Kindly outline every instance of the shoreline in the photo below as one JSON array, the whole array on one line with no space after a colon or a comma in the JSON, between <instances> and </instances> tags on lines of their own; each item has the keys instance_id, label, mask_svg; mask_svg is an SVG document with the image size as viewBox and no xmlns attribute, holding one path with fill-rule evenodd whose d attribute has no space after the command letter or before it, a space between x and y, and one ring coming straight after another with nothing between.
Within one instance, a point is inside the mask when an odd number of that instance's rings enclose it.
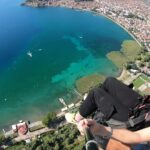
<instances>
[{"instance_id":1,"label":"shoreline","mask_svg":"<svg viewBox=\"0 0 150 150\"><path fill-rule=\"evenodd\" d=\"M142 40L141 43L137 37L136 39L136 35L135 37L134 33L130 32L123 24L119 23L119 22L108 15L104 14L104 12L99 12L95 9L91 8L87 8L85 5L86 8L83 8L83 6L79 4L76 3L76 5L74 4L76 6L73 6L69 5L69 2L67 2L64 4L60 2L60 4L56 2L55 1L49 4L47 1L48 4L41 5L41 6L37 4L40 4L40 2L37 2L33 4L33 2L27 2L27 1L23 3L23 6L32 7L38 8L49 7L58 7L71 9L83 12L83 11L86 12L86 11L89 12L94 13L100 16L103 16L110 20L121 27L124 30L138 43L141 48L142 46ZM89 2L84 2L87 3Z\"/></svg>"},{"instance_id":2,"label":"shoreline","mask_svg":"<svg viewBox=\"0 0 150 150\"><path fill-rule=\"evenodd\" d=\"M142 45L138 40L131 32L118 22L114 20L108 16L107 16L103 14L98 14L101 15L107 18L118 25L119 26L129 34L139 45L141 48L142 46Z\"/></svg>"},{"instance_id":3,"label":"shoreline","mask_svg":"<svg viewBox=\"0 0 150 150\"><path fill-rule=\"evenodd\" d=\"M66 7L62 6L58 6L58 7L71 9L76 10L83 12L90 12L99 16L103 16L110 20L119 26L124 30L138 43L141 48L142 46L142 45L138 40L131 32L118 22L112 18L106 15L96 11L91 10L87 10L76 8L78 9L74 8ZM57 7L55 6L48 6L51 7Z\"/></svg>"}]
</instances>

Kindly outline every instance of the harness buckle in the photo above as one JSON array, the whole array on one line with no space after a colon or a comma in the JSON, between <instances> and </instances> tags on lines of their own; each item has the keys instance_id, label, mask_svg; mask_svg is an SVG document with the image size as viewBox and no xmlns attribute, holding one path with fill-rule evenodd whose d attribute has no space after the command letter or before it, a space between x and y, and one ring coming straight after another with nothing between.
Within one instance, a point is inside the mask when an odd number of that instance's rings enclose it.
<instances>
[{"instance_id":1,"label":"harness buckle","mask_svg":"<svg viewBox=\"0 0 150 150\"><path fill-rule=\"evenodd\" d=\"M135 123L134 125L134 122L130 117L129 122L130 126L133 127L134 127Z\"/></svg>"}]
</instances>

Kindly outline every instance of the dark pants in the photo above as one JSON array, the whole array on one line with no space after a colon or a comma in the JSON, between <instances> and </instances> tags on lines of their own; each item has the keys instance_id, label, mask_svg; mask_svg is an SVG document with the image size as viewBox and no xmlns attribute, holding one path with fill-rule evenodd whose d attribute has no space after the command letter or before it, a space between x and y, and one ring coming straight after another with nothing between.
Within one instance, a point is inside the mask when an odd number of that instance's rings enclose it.
<instances>
[{"instance_id":1,"label":"dark pants","mask_svg":"<svg viewBox=\"0 0 150 150\"><path fill-rule=\"evenodd\" d=\"M129 109L135 106L135 105L138 101L138 98L140 95L124 84L116 79L111 77L110 77L106 79L102 86L94 89L90 91L87 97L83 103L80 107L79 111L82 116L85 117L86 117L92 113L97 110L102 112L104 114L106 119L112 118L120 121L124 121L128 120L128 117Z\"/></svg>"}]
</instances>

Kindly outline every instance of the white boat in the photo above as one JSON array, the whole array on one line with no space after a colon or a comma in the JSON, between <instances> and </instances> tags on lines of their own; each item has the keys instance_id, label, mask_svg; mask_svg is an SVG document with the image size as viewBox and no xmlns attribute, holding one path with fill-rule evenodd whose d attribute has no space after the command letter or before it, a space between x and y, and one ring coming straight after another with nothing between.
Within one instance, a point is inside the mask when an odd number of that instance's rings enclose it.
<instances>
[{"instance_id":1,"label":"white boat","mask_svg":"<svg viewBox=\"0 0 150 150\"><path fill-rule=\"evenodd\" d=\"M80 36L78 37L81 39L84 37Z\"/></svg>"},{"instance_id":2,"label":"white boat","mask_svg":"<svg viewBox=\"0 0 150 150\"><path fill-rule=\"evenodd\" d=\"M32 53L30 52L31 51L27 52L27 55L30 57L32 57Z\"/></svg>"},{"instance_id":3,"label":"white boat","mask_svg":"<svg viewBox=\"0 0 150 150\"><path fill-rule=\"evenodd\" d=\"M59 98L60 103L64 105L66 107L68 107L63 98Z\"/></svg>"}]
</instances>

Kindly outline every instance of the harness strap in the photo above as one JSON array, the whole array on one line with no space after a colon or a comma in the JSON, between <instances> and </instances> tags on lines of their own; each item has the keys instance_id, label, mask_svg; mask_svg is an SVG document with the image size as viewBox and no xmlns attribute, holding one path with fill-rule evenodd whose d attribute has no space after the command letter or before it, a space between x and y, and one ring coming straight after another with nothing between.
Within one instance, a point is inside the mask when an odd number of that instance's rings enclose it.
<instances>
[{"instance_id":1,"label":"harness strap","mask_svg":"<svg viewBox=\"0 0 150 150\"><path fill-rule=\"evenodd\" d=\"M107 121L107 124L113 128L128 128L133 127L138 124L146 120L145 119L146 114L143 114L139 116L140 117L134 118L132 119L131 117L128 121L124 122L118 121L114 119L111 119Z\"/></svg>"},{"instance_id":2,"label":"harness strap","mask_svg":"<svg viewBox=\"0 0 150 150\"><path fill-rule=\"evenodd\" d=\"M132 127L133 127L138 124L144 121L145 119L146 114L143 114L141 115L139 117L131 119L133 118L131 118L126 122L125 123L127 128Z\"/></svg>"}]
</instances>

